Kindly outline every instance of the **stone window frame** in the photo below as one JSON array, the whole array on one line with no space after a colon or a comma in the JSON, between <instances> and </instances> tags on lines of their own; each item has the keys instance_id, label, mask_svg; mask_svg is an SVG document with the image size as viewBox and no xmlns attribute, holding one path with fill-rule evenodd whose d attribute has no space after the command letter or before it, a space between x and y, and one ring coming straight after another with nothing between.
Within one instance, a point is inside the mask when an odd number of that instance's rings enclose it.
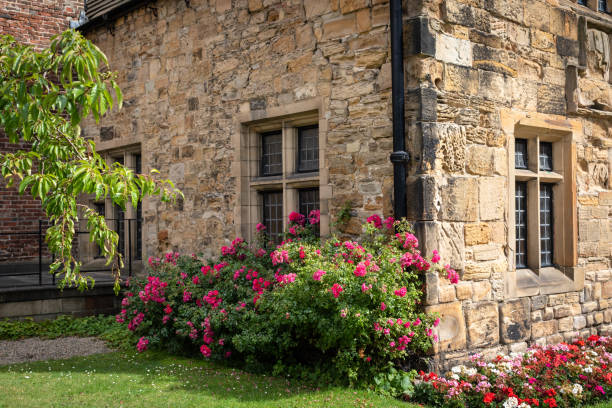
<instances>
[{"instance_id":1,"label":"stone window frame","mask_svg":"<svg viewBox=\"0 0 612 408\"><path fill-rule=\"evenodd\" d=\"M144 160L140 143L121 147L113 147L107 150L97 152L105 161L108 167L119 158L123 158L123 164L128 168L135 171L136 167L136 156L141 155L141 167L143 166ZM86 262L103 258L94 256L97 252L96 244L90 242L88 234L81 234L79 244L81 255L85 258ZM131 242L133 247L128 249L128 251L136 252L137 239L137 227L135 224L131 229L126 226L124 228L124 242ZM105 218L110 219L117 219L117 210L111 198L107 197L104 201ZM141 234L142 252L140 258L132 257L132 263L138 263L145 259L144 220L142 222ZM137 209L132 207L131 203L127 203L124 215L124 219L136 219ZM102 204L102 200L95 200L95 196L91 195L87 195L85 201L89 207L93 208L97 204ZM107 225L112 229L117 225L107 221ZM124 263L127 267L128 252L124 256ZM144 202L141 202L140 205L142 209ZM130 232L132 237L128 240Z\"/></svg>"},{"instance_id":2,"label":"stone window frame","mask_svg":"<svg viewBox=\"0 0 612 408\"><path fill-rule=\"evenodd\" d=\"M288 216L291 211L298 211L298 191L302 189L319 188L320 222L320 235L324 236L329 234L329 200L331 196L331 188L328 182L329 177L325 159L327 122L321 110L322 100L312 99L278 107L246 112L237 115L236 127L241 130L233 135L233 144L238 151L232 171L239 184L239 195L235 212L235 220L236 234L248 240L253 240L257 223L261 222L263 214L262 191L283 190L283 229L287 226ZM283 139L283 175L260 177L260 134L277 130L282 130ZM302 173L297 171L297 153L298 127L318 125L319 131L319 171Z\"/></svg>"},{"instance_id":3,"label":"stone window frame","mask_svg":"<svg viewBox=\"0 0 612 408\"><path fill-rule=\"evenodd\" d=\"M532 113L528 114L503 110L501 114L502 128L507 137L508 165L508 185L506 214L509 270L506 276L506 297L511 298L558 293L580 290L584 287L584 273L577 265L577 230L576 169L576 140L583 136L582 126L579 121L558 116ZM515 269L516 256L515 239L515 183L522 180L528 181L528 195L538 194L528 202L529 213L537 213L538 217L528 219L528 238L528 254L535 252L537 259L531 256L528 261L528 268ZM540 267L539 234L539 183L555 183L555 198L553 202L553 213L556 214L553 229L554 239L553 267ZM540 171L532 164L539 159L539 141L553 142L553 172ZM515 169L514 145L515 138L528 139L528 154L531 158L528 170Z\"/></svg>"}]
</instances>

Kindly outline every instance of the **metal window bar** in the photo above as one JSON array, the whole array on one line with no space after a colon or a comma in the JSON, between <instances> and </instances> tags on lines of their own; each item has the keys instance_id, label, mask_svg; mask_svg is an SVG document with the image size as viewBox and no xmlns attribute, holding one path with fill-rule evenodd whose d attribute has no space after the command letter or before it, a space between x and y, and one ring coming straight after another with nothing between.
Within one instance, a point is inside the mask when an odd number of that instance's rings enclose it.
<instances>
[{"instance_id":1,"label":"metal window bar","mask_svg":"<svg viewBox=\"0 0 612 408\"><path fill-rule=\"evenodd\" d=\"M264 176L282 175L282 134L279 132L274 132L272 133L266 133L261 135L262 148L261 155L261 175Z\"/></svg>"},{"instance_id":2,"label":"metal window bar","mask_svg":"<svg viewBox=\"0 0 612 408\"><path fill-rule=\"evenodd\" d=\"M516 244L516 268L527 268L527 184L524 182L517 182L515 188L515 214Z\"/></svg>"},{"instance_id":3,"label":"metal window bar","mask_svg":"<svg viewBox=\"0 0 612 408\"><path fill-rule=\"evenodd\" d=\"M297 172L305 172L318 171L319 167L319 145L318 141L319 137L318 126L311 126L307 127L298 128L298 155Z\"/></svg>"},{"instance_id":4,"label":"metal window bar","mask_svg":"<svg viewBox=\"0 0 612 408\"><path fill-rule=\"evenodd\" d=\"M270 239L274 243L278 243L280 242L283 230L283 195L282 191L276 191L272 192L266 192L262 193L263 203L263 223L266 227L266 231Z\"/></svg>"},{"instance_id":5,"label":"metal window bar","mask_svg":"<svg viewBox=\"0 0 612 408\"><path fill-rule=\"evenodd\" d=\"M552 266L553 264L553 214L552 210L553 188L553 184L543 183L540 186L540 254L541 266Z\"/></svg>"},{"instance_id":6,"label":"metal window bar","mask_svg":"<svg viewBox=\"0 0 612 408\"><path fill-rule=\"evenodd\" d=\"M552 147L552 143L548 142L540 142L539 163L539 169L543 171L552 171L553 169Z\"/></svg>"},{"instance_id":7,"label":"metal window bar","mask_svg":"<svg viewBox=\"0 0 612 408\"><path fill-rule=\"evenodd\" d=\"M528 167L527 141L526 139L515 139L515 168L520 169L527 169Z\"/></svg>"},{"instance_id":8,"label":"metal window bar","mask_svg":"<svg viewBox=\"0 0 612 408\"><path fill-rule=\"evenodd\" d=\"M23 242L24 246L33 246L37 244L38 248L20 262L0 262L0 288L9 288L39 286L55 287L57 283L56 274L50 274L49 266L54 260L54 256L50 254L45 244L46 229L50 226L48 220L39 220L36 226L32 225L31 230L12 232L0 232L0 240L6 237L12 241ZM110 273L110 267L91 267L84 264L82 272L86 274L99 273L95 278L96 282L112 282L112 277ZM128 277L133 275L133 259L128 251L127 258L123 260L127 268L121 273L127 272ZM136 228L132 226L143 222L139 219L124 219L123 222L128 224L128 229ZM89 231L77 229L75 234L74 248L78 260L77 242L76 236L89 233ZM136 244L130 237L126 244L133 248ZM111 223L117 219L106 219ZM10 256L5 258L11 260Z\"/></svg>"}]
</instances>

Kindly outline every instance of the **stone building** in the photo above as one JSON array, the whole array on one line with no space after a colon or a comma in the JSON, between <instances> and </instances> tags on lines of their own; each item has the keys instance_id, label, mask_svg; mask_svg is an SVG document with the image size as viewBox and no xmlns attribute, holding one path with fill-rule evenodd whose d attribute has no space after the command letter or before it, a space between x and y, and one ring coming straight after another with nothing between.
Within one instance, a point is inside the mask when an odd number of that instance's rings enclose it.
<instances>
[{"instance_id":1,"label":"stone building","mask_svg":"<svg viewBox=\"0 0 612 408\"><path fill-rule=\"evenodd\" d=\"M610 177L612 162L610 50L612 23L605 0L404 0L403 5L404 53L405 139L409 156L406 181L408 214L428 255L435 248L463 277L457 287L431 274L426 281L427 308L443 315L436 354L439 368L466 358L468 352L494 353L524 350L528 343L552 343L591 333L610 333L612 316L612 188ZM394 183L390 154L393 150L389 2L382 0L170 0L119 2L89 0L88 22L79 28L104 51L119 74L126 101L123 111L105 117L99 127L90 122L84 129L110 161L117 160L146 171L155 168L182 188L186 199L172 206L148 199L141 209L129 209L128 216L144 219L140 233L144 258L168 250L211 254L238 234L248 238L259 221L275 232L290 211L321 208L321 234L327 234L344 202L351 201L354 216L345 231L357 234L359 224L372 213L392 214ZM108 213L117 216L110 203L96 203Z\"/></svg>"}]
</instances>

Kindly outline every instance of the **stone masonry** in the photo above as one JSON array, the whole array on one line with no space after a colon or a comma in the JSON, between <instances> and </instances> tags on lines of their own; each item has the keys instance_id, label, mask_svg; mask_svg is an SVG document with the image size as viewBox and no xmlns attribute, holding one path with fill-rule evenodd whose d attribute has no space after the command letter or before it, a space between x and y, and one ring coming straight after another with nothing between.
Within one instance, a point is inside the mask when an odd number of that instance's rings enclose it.
<instances>
[{"instance_id":1,"label":"stone masonry","mask_svg":"<svg viewBox=\"0 0 612 408\"><path fill-rule=\"evenodd\" d=\"M441 370L477 351L488 355L525 349L529 345L557 342L594 333L612 332L612 187L610 179L612 152L610 84L610 40L612 17L565 0L410 0L404 2L407 143L411 156L408 181L409 213L426 254L438 248L444 260L463 275L456 287L432 274L426 277L427 309L442 314L434 365ZM190 0L159 0L85 32L109 57L111 68L118 71L126 102L123 111L105 117L99 127L89 122L83 129L104 153L139 146L145 172L154 167L184 190L185 200L171 207L150 199L144 203L144 257L168 250L213 254L240 231L240 134L250 121L292 114L301 108L318 109L320 129L324 136L321 197L330 200L326 215L332 221L345 201L352 200L354 217L347 229L351 233L372 212L391 216L393 181L389 155L392 149L390 83L389 4L381 0ZM528 272L514 268L514 137L523 135L561 141L563 169L541 177L563 178L563 205L560 209L555 267Z\"/></svg>"}]
</instances>

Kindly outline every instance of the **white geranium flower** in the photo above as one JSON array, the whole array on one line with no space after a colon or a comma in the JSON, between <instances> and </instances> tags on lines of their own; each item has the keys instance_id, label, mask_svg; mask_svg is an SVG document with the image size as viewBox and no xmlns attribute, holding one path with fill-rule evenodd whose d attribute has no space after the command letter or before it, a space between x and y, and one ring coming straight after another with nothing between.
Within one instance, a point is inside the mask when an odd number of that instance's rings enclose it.
<instances>
[{"instance_id":1,"label":"white geranium flower","mask_svg":"<svg viewBox=\"0 0 612 408\"><path fill-rule=\"evenodd\" d=\"M518 407L519 408L531 408L531 406L525 403L521 403Z\"/></svg>"},{"instance_id":2,"label":"white geranium flower","mask_svg":"<svg viewBox=\"0 0 612 408\"><path fill-rule=\"evenodd\" d=\"M579 384L575 383L573 386L572 390L572 394L577 395L581 394L583 390L583 387Z\"/></svg>"},{"instance_id":3,"label":"white geranium flower","mask_svg":"<svg viewBox=\"0 0 612 408\"><path fill-rule=\"evenodd\" d=\"M454 373L450 375L450 377L455 380L459 380L460 376Z\"/></svg>"},{"instance_id":4,"label":"white geranium flower","mask_svg":"<svg viewBox=\"0 0 612 408\"><path fill-rule=\"evenodd\" d=\"M468 376L472 376L476 374L477 372L478 371L474 368L469 368L465 370L465 372Z\"/></svg>"},{"instance_id":5,"label":"white geranium flower","mask_svg":"<svg viewBox=\"0 0 612 408\"><path fill-rule=\"evenodd\" d=\"M460 374L464 367L465 366L459 365L451 368L451 371L455 374Z\"/></svg>"},{"instance_id":6,"label":"white geranium flower","mask_svg":"<svg viewBox=\"0 0 612 408\"><path fill-rule=\"evenodd\" d=\"M518 399L514 397L510 397L509 399L504 402L503 407L506 408L517 408L519 404L518 403Z\"/></svg>"},{"instance_id":7,"label":"white geranium flower","mask_svg":"<svg viewBox=\"0 0 612 408\"><path fill-rule=\"evenodd\" d=\"M585 366L583 369L584 372L587 373L592 373L592 371L593 371L591 366Z\"/></svg>"}]
</instances>

